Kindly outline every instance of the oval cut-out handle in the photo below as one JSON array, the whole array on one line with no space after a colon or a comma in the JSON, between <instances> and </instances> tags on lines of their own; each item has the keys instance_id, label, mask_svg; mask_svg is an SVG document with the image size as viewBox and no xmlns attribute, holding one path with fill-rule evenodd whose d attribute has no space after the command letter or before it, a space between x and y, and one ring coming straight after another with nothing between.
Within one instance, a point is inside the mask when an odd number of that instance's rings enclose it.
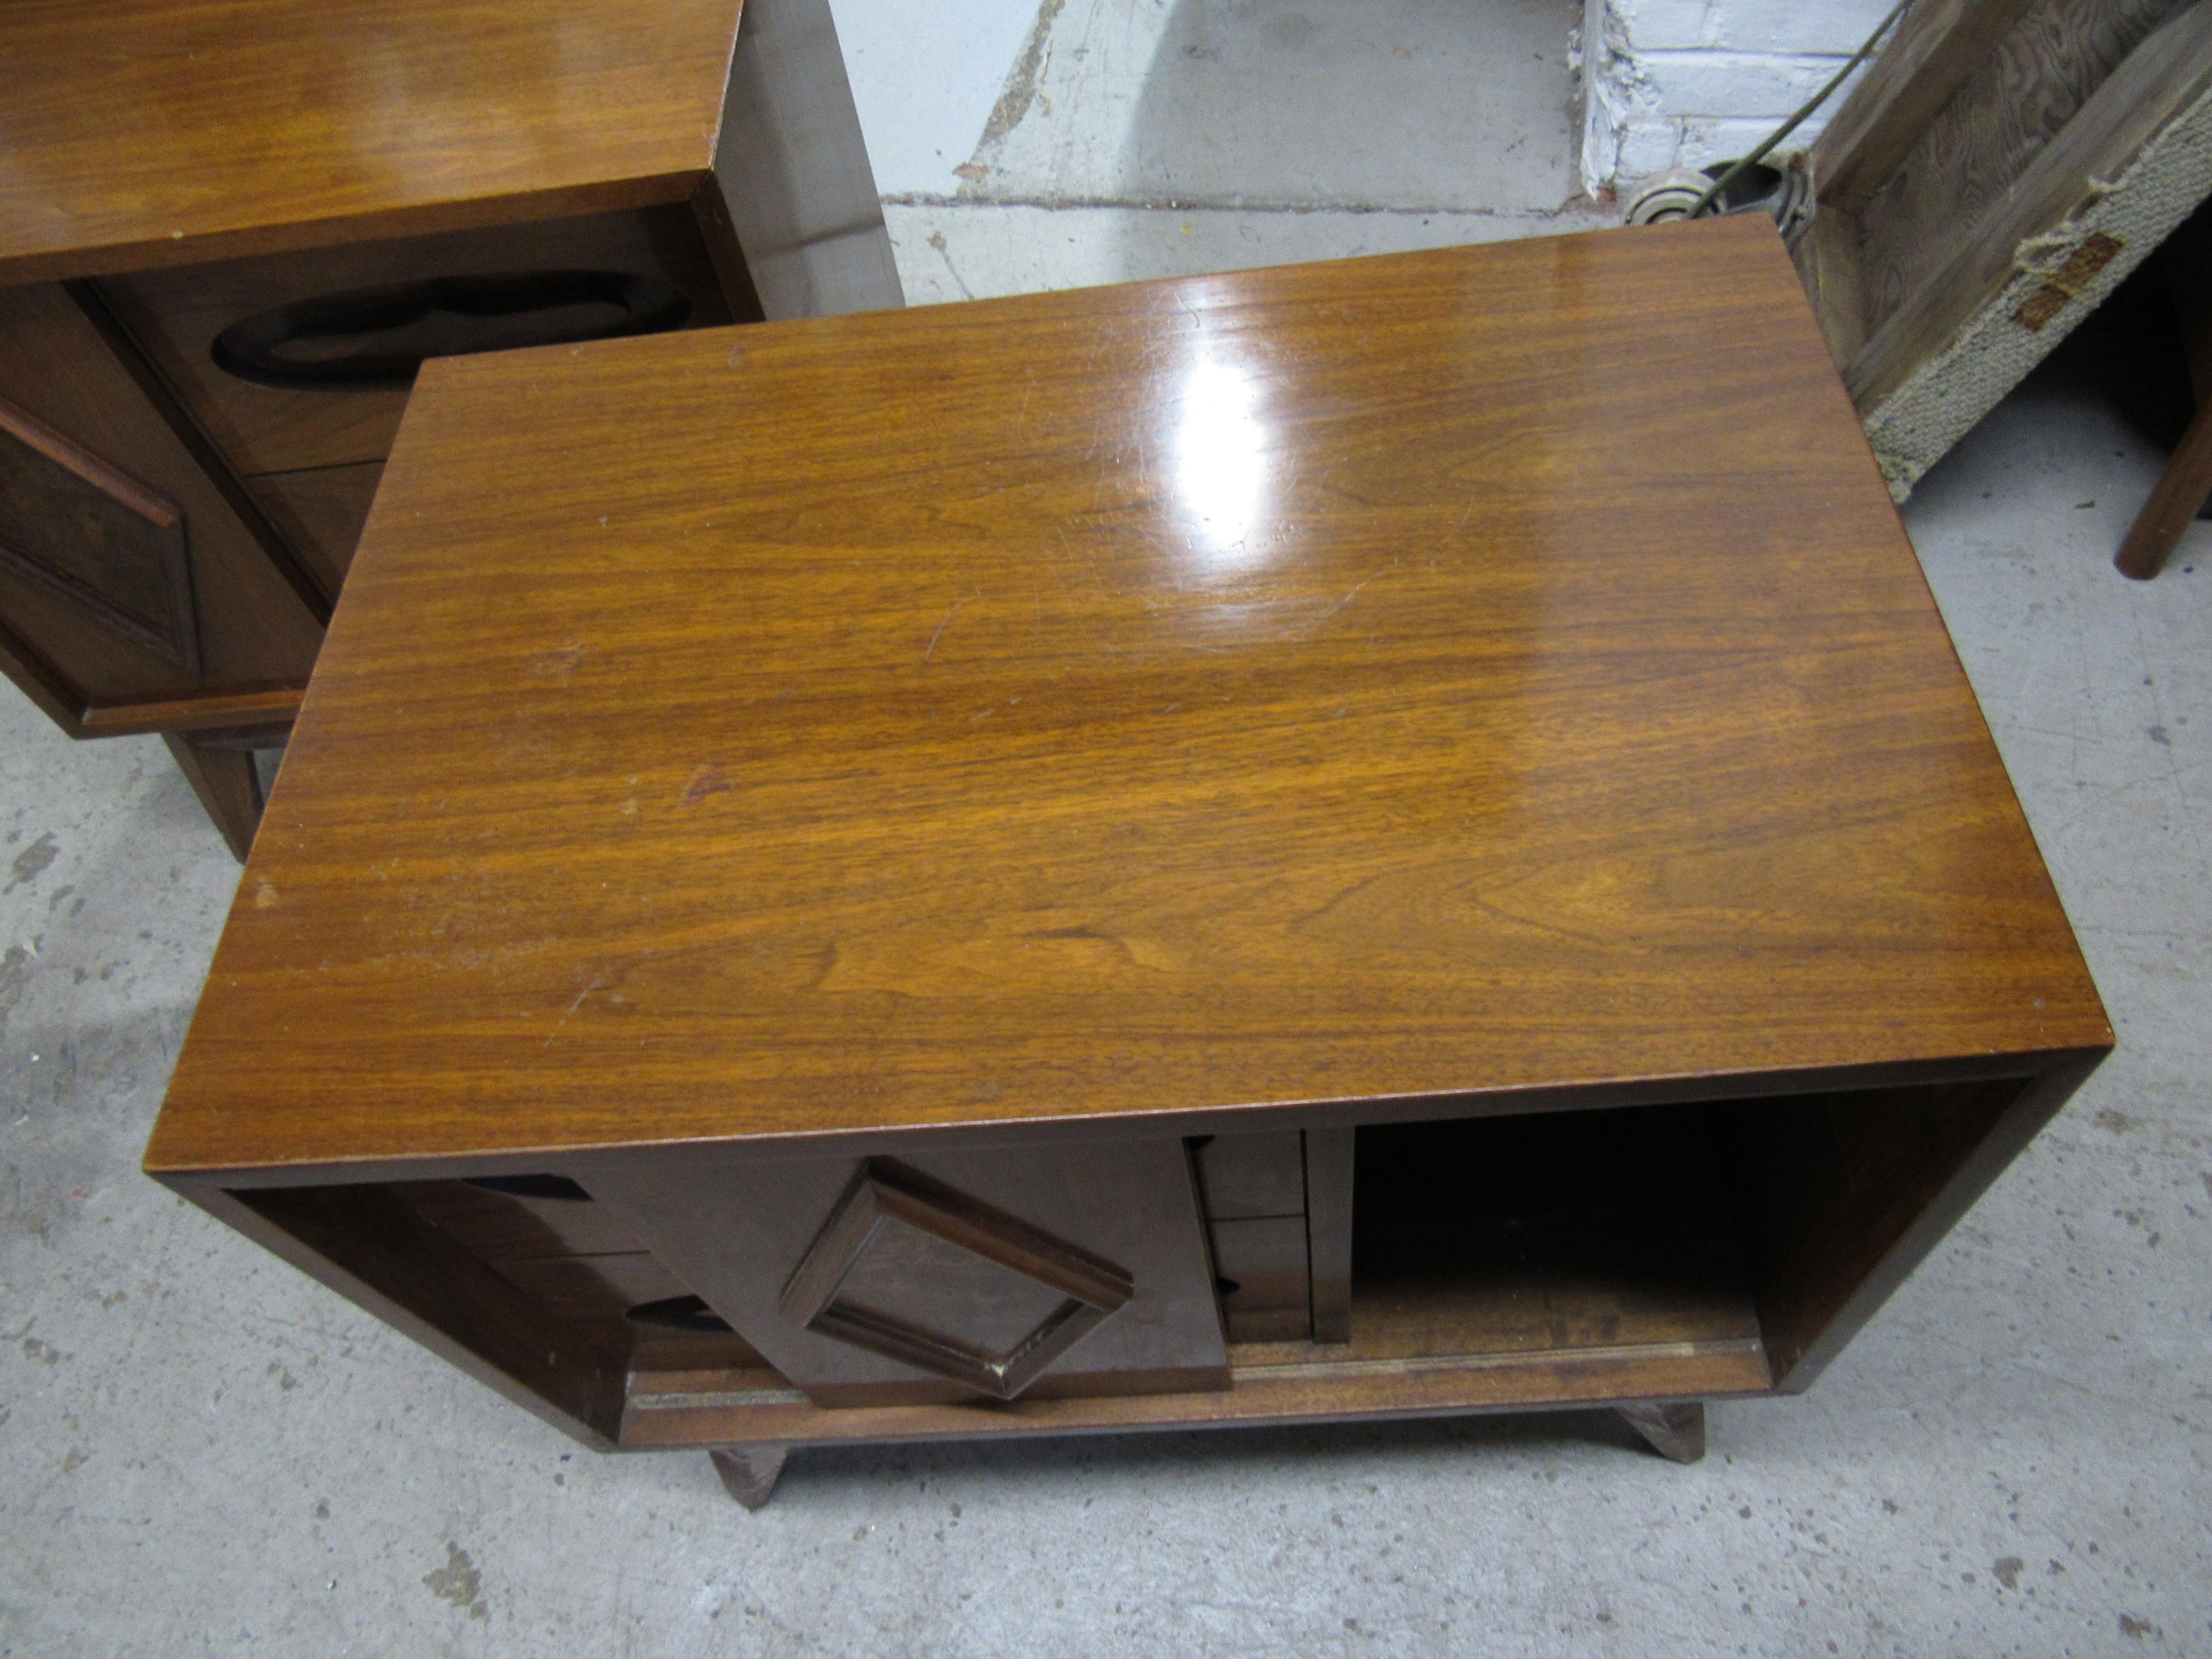
<instances>
[{"instance_id":1,"label":"oval cut-out handle","mask_svg":"<svg viewBox=\"0 0 2212 1659\"><path fill-rule=\"evenodd\" d=\"M430 357L625 337L678 329L691 318L691 301L681 290L658 277L607 271L559 270L443 277L317 296L276 307L231 324L213 342L212 360L227 373L255 384L286 389L351 390L410 385L422 362Z\"/></svg>"}]
</instances>

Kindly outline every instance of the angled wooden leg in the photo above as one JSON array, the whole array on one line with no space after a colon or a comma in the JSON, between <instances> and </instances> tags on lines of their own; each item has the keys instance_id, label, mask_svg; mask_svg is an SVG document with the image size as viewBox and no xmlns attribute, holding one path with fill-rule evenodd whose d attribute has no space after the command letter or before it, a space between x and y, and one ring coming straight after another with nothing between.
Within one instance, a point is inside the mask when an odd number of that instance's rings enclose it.
<instances>
[{"instance_id":1,"label":"angled wooden leg","mask_svg":"<svg viewBox=\"0 0 2212 1659\"><path fill-rule=\"evenodd\" d=\"M1626 1406L1616 1408L1620 1418L1658 1454L1685 1465L1700 1461L1705 1453L1705 1411L1701 1402Z\"/></svg>"},{"instance_id":2,"label":"angled wooden leg","mask_svg":"<svg viewBox=\"0 0 2212 1659\"><path fill-rule=\"evenodd\" d=\"M774 1443L714 1449L710 1454L714 1468L732 1498L749 1510L757 1510L768 1502L774 1491L788 1455L789 1448Z\"/></svg>"},{"instance_id":3,"label":"angled wooden leg","mask_svg":"<svg viewBox=\"0 0 2212 1659\"><path fill-rule=\"evenodd\" d=\"M2140 580L2155 576L2177 542L2212 493L2212 402L2200 409L2120 548L2114 562L2122 574Z\"/></svg>"},{"instance_id":4,"label":"angled wooden leg","mask_svg":"<svg viewBox=\"0 0 2212 1659\"><path fill-rule=\"evenodd\" d=\"M236 858L244 863L260 821L264 802L253 753L250 750L212 747L194 743L190 736L173 733L163 736L166 744Z\"/></svg>"}]
</instances>

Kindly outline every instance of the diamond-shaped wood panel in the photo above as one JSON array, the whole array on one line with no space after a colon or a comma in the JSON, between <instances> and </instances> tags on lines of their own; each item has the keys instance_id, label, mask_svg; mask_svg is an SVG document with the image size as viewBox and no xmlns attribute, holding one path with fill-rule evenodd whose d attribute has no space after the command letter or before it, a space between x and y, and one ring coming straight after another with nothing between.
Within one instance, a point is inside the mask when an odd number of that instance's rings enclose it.
<instances>
[{"instance_id":1,"label":"diamond-shaped wood panel","mask_svg":"<svg viewBox=\"0 0 2212 1659\"><path fill-rule=\"evenodd\" d=\"M1134 1289L1129 1274L1109 1261L890 1160L872 1158L864 1164L784 1287L780 1304L785 1317L811 1331L945 1376L1001 1399L1012 1399L1087 1333L1127 1302Z\"/></svg>"}]
</instances>

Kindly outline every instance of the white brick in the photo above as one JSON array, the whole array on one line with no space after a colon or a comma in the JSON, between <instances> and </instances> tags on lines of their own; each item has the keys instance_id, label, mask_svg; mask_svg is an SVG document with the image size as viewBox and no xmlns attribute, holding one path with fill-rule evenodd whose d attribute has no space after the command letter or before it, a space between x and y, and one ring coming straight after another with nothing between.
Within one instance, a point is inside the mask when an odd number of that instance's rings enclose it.
<instances>
[{"instance_id":1,"label":"white brick","mask_svg":"<svg viewBox=\"0 0 2212 1659\"><path fill-rule=\"evenodd\" d=\"M1810 0L1809 3L1780 3L1778 0L1613 0L1610 8L1616 34L1634 52L1703 47L1791 55L1835 53L1846 56L1855 52L1890 8L1885 0Z\"/></svg>"},{"instance_id":2,"label":"white brick","mask_svg":"<svg viewBox=\"0 0 2212 1659\"><path fill-rule=\"evenodd\" d=\"M1698 164L1743 153L1820 90L1888 10L1887 0L1586 0L1585 37L1607 43L1586 67L1586 134L1583 152L1583 176L1591 187L1630 180L1674 164ZM1796 149L1810 140L1849 90L1848 85L1788 141Z\"/></svg>"},{"instance_id":3,"label":"white brick","mask_svg":"<svg viewBox=\"0 0 2212 1659\"><path fill-rule=\"evenodd\" d=\"M1847 57L1856 51L1889 10L1894 0L1800 0L1790 4L1776 0L1712 0L1709 32L1701 43L1741 51L1795 54L1832 53Z\"/></svg>"},{"instance_id":4,"label":"white brick","mask_svg":"<svg viewBox=\"0 0 2212 1659\"><path fill-rule=\"evenodd\" d=\"M1765 120L1707 120L1690 119L1680 122L1676 165L1699 168L1714 162L1741 157L1762 142L1776 123ZM1818 125L1809 121L1787 141L1778 154L1803 148Z\"/></svg>"},{"instance_id":5,"label":"white brick","mask_svg":"<svg viewBox=\"0 0 2212 1659\"><path fill-rule=\"evenodd\" d=\"M1673 121L1640 121L1632 123L1620 137L1616 177L1623 185L1674 167L1680 145L1680 130Z\"/></svg>"},{"instance_id":6,"label":"white brick","mask_svg":"<svg viewBox=\"0 0 2212 1659\"><path fill-rule=\"evenodd\" d=\"M1665 115L1779 119L1803 103L1842 66L1842 58L1702 51L1637 53L1635 68L1649 79L1658 112Z\"/></svg>"},{"instance_id":7,"label":"white brick","mask_svg":"<svg viewBox=\"0 0 2212 1659\"><path fill-rule=\"evenodd\" d=\"M1616 32L1631 51L1709 46L1716 44L1709 25L1709 14L1716 8L1707 0L1613 0L1612 9Z\"/></svg>"}]
</instances>

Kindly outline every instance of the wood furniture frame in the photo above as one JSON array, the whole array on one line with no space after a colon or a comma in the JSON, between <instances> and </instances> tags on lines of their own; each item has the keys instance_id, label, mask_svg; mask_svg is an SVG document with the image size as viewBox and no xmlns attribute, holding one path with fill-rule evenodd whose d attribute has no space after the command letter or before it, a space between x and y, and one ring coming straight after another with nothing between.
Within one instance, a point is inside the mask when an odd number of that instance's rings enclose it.
<instances>
[{"instance_id":1,"label":"wood furniture frame","mask_svg":"<svg viewBox=\"0 0 2212 1659\"><path fill-rule=\"evenodd\" d=\"M301 0L21 0L0 9L0 104L8 110L6 185L0 187L0 668L73 738L160 732L241 860L262 808L253 751L284 742L421 356L645 327L708 325L900 305L889 244L825 0L670 0L613 15L579 0L454 8L425 0L362 9ZM156 617L130 599L173 589Z\"/></svg>"},{"instance_id":2,"label":"wood furniture frame","mask_svg":"<svg viewBox=\"0 0 2212 1659\"><path fill-rule=\"evenodd\" d=\"M148 1170L197 1203L593 1447L711 1449L734 1495L758 1503L793 1445L1613 1406L1669 1455L1696 1454L1704 1399L1802 1390L2103 1056L2111 1028L1773 226L1736 217L1637 230L436 362L424 371L148 1152ZM1022 1359L1076 1318L1091 1328L1042 1366Z\"/></svg>"},{"instance_id":3,"label":"wood furniture frame","mask_svg":"<svg viewBox=\"0 0 2212 1659\"><path fill-rule=\"evenodd\" d=\"M1814 212L1793 252L1821 326L1897 499L2212 191L2212 9L2187 0L1926 0L1913 9L1808 153Z\"/></svg>"}]
</instances>

